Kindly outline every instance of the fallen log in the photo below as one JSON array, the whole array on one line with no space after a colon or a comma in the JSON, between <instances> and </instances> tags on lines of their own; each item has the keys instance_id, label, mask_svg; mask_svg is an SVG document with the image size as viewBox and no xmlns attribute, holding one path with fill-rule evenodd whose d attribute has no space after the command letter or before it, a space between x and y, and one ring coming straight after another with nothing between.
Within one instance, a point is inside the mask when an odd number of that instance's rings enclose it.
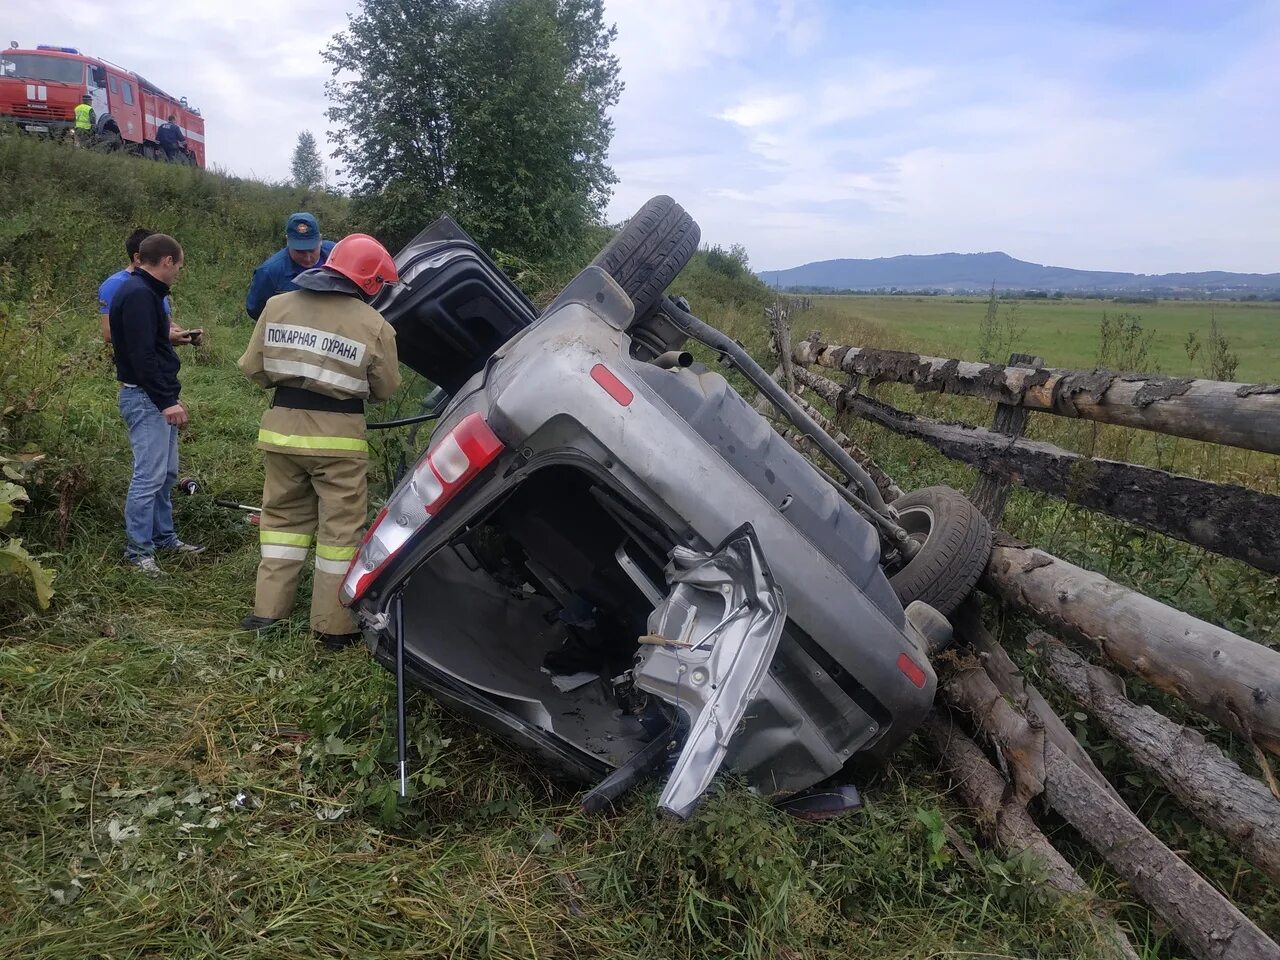
<instances>
[{"instance_id":1,"label":"fallen log","mask_svg":"<svg viewBox=\"0 0 1280 960\"><path fill-rule=\"evenodd\" d=\"M1254 866L1280 881L1280 803L1262 782L1255 780L1196 731L1176 723L1148 707L1127 700L1121 679L1108 670L1091 664L1039 630L1032 637L1044 653L1049 674L1102 723L1114 740L1123 745L1141 766L1155 774L1173 795L1203 822L1222 833Z\"/></svg>"},{"instance_id":2,"label":"fallen log","mask_svg":"<svg viewBox=\"0 0 1280 960\"><path fill-rule=\"evenodd\" d=\"M1280 960L1280 947L1147 829L1129 808L1096 786L1051 740L1045 740L1043 753L1044 791L1048 803L1103 857L1199 960ZM941 688L947 700L970 715L1011 767L1023 761L1018 752L1007 750L1007 744L1025 741L1031 734L1027 720L1013 708L982 670L973 665L960 668Z\"/></svg>"},{"instance_id":3,"label":"fallen log","mask_svg":"<svg viewBox=\"0 0 1280 960\"><path fill-rule=\"evenodd\" d=\"M1056 632L1091 644L1108 658L1270 752L1280 754L1280 653L1196 618L1037 549L998 538L980 587L1030 614Z\"/></svg>"},{"instance_id":4,"label":"fallen log","mask_svg":"<svg viewBox=\"0 0 1280 960\"><path fill-rule=\"evenodd\" d=\"M961 607L954 620L957 637L977 653L985 671L1000 692L1044 730L1044 736L1051 740L1083 771L1117 800L1121 798L1056 712L1034 685L1030 683L1005 650L981 622L979 605L976 596Z\"/></svg>"},{"instance_id":5,"label":"fallen log","mask_svg":"<svg viewBox=\"0 0 1280 960\"><path fill-rule=\"evenodd\" d=\"M816 364L871 378L873 382L895 382L913 385L917 391L969 396L1064 416L1150 430L1175 436L1280 454L1280 384L1248 384L1099 370L1092 371L984 364L898 351L838 345L809 339L793 345L793 360L803 364Z\"/></svg>"},{"instance_id":6,"label":"fallen log","mask_svg":"<svg viewBox=\"0 0 1280 960\"><path fill-rule=\"evenodd\" d=\"M1088 885L1043 834L1026 809L1007 795L1007 784L976 744L954 724L945 707L937 707L920 728L923 736L935 753L965 806L975 814L981 832L1007 859L1028 854L1043 868L1045 884L1059 896L1091 898L1090 910L1099 920L1102 934L1114 947L1115 955L1126 960L1136 960L1137 955L1127 937L1107 915Z\"/></svg>"},{"instance_id":7,"label":"fallen log","mask_svg":"<svg viewBox=\"0 0 1280 960\"><path fill-rule=\"evenodd\" d=\"M1026 487L1244 562L1268 572L1280 573L1280 498L1235 485L1201 480L1122 462L1089 458L1049 443L1009 437L984 428L922 418L864 396L846 395L838 383L804 368L794 370L798 381L829 403L898 434L922 440L946 456Z\"/></svg>"}]
</instances>

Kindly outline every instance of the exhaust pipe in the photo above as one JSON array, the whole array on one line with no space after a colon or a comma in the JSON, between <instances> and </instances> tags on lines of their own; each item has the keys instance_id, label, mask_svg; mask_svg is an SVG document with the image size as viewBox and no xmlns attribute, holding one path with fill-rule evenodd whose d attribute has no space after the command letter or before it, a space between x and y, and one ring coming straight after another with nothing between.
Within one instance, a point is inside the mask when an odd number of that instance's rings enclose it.
<instances>
[{"instance_id":1,"label":"exhaust pipe","mask_svg":"<svg viewBox=\"0 0 1280 960\"><path fill-rule=\"evenodd\" d=\"M659 355L650 362L662 369L686 368L692 365L694 357L689 351L672 350Z\"/></svg>"}]
</instances>

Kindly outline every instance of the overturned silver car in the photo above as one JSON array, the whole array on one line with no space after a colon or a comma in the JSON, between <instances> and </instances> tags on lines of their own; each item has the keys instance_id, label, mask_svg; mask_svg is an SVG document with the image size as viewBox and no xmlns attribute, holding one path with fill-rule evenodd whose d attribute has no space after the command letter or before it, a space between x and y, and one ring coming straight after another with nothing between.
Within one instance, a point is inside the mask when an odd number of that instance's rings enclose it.
<instances>
[{"instance_id":1,"label":"overturned silver car","mask_svg":"<svg viewBox=\"0 0 1280 960\"><path fill-rule=\"evenodd\" d=\"M401 642L404 675L444 702L541 757L565 775L592 786L587 807L604 806L648 770L668 770L660 806L685 817L722 765L770 799L800 796L857 761L882 758L909 736L930 708L936 682L928 650L947 641L946 614L968 594L986 561L991 533L979 514L956 492L932 487L887 506L863 471L792 404L738 346L665 296L665 289L697 248L699 229L672 199L652 200L541 315L450 220L440 220L397 257L402 283L374 303L396 328L401 360L449 393L426 453L399 483L373 524L341 590L380 659L389 664ZM830 477L793 449L725 380L680 349L692 335L744 373L817 443L847 477Z\"/></svg>"}]
</instances>

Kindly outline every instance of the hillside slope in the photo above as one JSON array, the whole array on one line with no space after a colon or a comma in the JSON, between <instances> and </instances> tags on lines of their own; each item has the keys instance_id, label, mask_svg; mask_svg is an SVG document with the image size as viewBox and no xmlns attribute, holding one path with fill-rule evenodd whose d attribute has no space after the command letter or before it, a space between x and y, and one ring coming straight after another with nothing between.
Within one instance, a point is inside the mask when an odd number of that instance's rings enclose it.
<instances>
[{"instance_id":1,"label":"hillside slope","mask_svg":"<svg viewBox=\"0 0 1280 960\"><path fill-rule=\"evenodd\" d=\"M6 358L0 355L0 452L45 454L31 475L35 501L18 532L59 571L53 608L35 612L9 583L0 594L0 917L6 931L0 957L657 957L1096 956L1099 942L1084 904L1049 904L1039 892L1034 867L984 851L944 795L927 757L911 748L867 787L868 809L849 819L817 824L789 819L729 783L720 783L690 823L657 818L652 788L627 797L613 816L589 820L578 811L573 792L546 780L536 764L417 696L411 704L412 797L399 807L392 792L392 682L361 650L323 658L300 620L265 641L233 629L249 602L258 545L242 516L213 507L208 492L254 500L262 474L252 438L265 398L233 369L250 329L239 311L249 269L270 249L298 194L184 170L0 139L0 302ZM161 582L141 581L120 566L119 504L130 463L110 366L97 338L93 293L100 276L116 268L123 233L139 223L171 231L188 246L189 265L174 293L180 318L209 328L209 347L185 358L183 377L194 420L182 439L183 472L199 475L207 493L177 500L179 531L211 551ZM758 325L761 288L716 276L702 257L678 283L713 321ZM340 202L307 199L332 236L343 215ZM966 845L966 857L954 859L941 826L946 819ZM374 491L384 490L381 461L396 451L386 445L375 458Z\"/></svg>"}]
</instances>

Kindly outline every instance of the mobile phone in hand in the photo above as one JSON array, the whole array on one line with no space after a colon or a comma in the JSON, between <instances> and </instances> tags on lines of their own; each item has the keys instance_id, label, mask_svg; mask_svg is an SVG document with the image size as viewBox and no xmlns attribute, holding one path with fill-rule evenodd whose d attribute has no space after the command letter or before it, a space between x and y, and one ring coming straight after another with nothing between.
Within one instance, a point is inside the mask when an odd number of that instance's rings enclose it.
<instances>
[{"instance_id":1,"label":"mobile phone in hand","mask_svg":"<svg viewBox=\"0 0 1280 960\"><path fill-rule=\"evenodd\" d=\"M193 329L186 331L189 343L194 346L198 346L202 337L204 332L203 329Z\"/></svg>"}]
</instances>

